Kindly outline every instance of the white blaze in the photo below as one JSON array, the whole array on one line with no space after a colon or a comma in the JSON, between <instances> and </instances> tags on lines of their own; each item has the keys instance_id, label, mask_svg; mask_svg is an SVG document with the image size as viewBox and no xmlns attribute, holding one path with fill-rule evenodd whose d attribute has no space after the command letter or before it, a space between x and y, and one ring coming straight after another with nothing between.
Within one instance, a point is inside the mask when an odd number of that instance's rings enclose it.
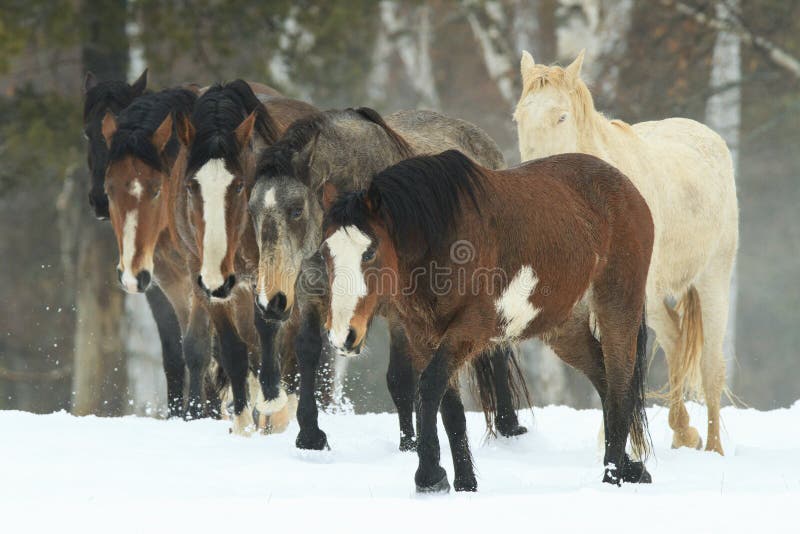
<instances>
[{"instance_id":1,"label":"white blaze","mask_svg":"<svg viewBox=\"0 0 800 534\"><path fill-rule=\"evenodd\" d=\"M227 238L225 220L225 198L227 189L234 177L225 167L223 159L211 159L198 172L195 178L200 185L200 190L203 200L203 214L205 225L203 241L203 254L201 270L202 283L212 292L224 284L224 278L220 268L227 249Z\"/></svg>"},{"instance_id":2,"label":"white blaze","mask_svg":"<svg viewBox=\"0 0 800 534\"><path fill-rule=\"evenodd\" d=\"M496 300L495 305L497 311L502 317L505 329L505 333L508 338L518 338L524 331L527 326L538 314L541 310L534 307L529 300L538 282L531 266L522 266L500 298Z\"/></svg>"},{"instance_id":3,"label":"white blaze","mask_svg":"<svg viewBox=\"0 0 800 534\"><path fill-rule=\"evenodd\" d=\"M123 226L122 254L120 270L122 271L121 283L128 292L137 292L137 280L135 275L132 271L133 266L132 264L136 249L135 246L135 240L138 223L138 210L135 209L130 211L126 214Z\"/></svg>"},{"instance_id":4,"label":"white blaze","mask_svg":"<svg viewBox=\"0 0 800 534\"><path fill-rule=\"evenodd\" d=\"M275 187L270 187L272 188L268 189L264 196L264 207L268 209L275 206L277 202L275 191Z\"/></svg>"},{"instance_id":5,"label":"white blaze","mask_svg":"<svg viewBox=\"0 0 800 534\"><path fill-rule=\"evenodd\" d=\"M140 200L142 191L142 186L138 179L136 179L131 182L130 187L130 194L138 200Z\"/></svg>"},{"instance_id":6,"label":"white blaze","mask_svg":"<svg viewBox=\"0 0 800 534\"><path fill-rule=\"evenodd\" d=\"M367 294L367 288L361 268L362 255L367 249L371 242L370 238L354 226L347 226L339 229L326 240L333 263L333 275L331 287L331 330L329 336L334 347L339 348L343 347L349 332L350 322L360 298Z\"/></svg>"}]
</instances>

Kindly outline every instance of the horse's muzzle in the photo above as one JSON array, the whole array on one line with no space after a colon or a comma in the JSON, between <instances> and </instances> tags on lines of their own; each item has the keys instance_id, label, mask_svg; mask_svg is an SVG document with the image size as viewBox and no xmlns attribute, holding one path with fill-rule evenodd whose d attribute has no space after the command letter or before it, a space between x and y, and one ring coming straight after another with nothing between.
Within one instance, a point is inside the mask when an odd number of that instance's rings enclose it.
<instances>
[{"instance_id":1,"label":"horse's muzzle","mask_svg":"<svg viewBox=\"0 0 800 534\"><path fill-rule=\"evenodd\" d=\"M91 192L88 194L90 207L92 208L95 217L99 220L107 220L110 218L109 209L109 204L107 196L103 193Z\"/></svg>"},{"instance_id":2,"label":"horse's muzzle","mask_svg":"<svg viewBox=\"0 0 800 534\"><path fill-rule=\"evenodd\" d=\"M213 291L208 288L203 281L202 275L198 277L198 284L205 294L210 298L227 299L231 293L236 284L236 279L235 275L231 274L226 279L223 285L213 290Z\"/></svg>"},{"instance_id":3,"label":"horse's muzzle","mask_svg":"<svg viewBox=\"0 0 800 534\"><path fill-rule=\"evenodd\" d=\"M277 292L265 305L262 298L256 296L256 306L264 318L264 319L274 321L284 321L290 317L291 308L286 309L288 301L286 295L282 292Z\"/></svg>"}]
</instances>

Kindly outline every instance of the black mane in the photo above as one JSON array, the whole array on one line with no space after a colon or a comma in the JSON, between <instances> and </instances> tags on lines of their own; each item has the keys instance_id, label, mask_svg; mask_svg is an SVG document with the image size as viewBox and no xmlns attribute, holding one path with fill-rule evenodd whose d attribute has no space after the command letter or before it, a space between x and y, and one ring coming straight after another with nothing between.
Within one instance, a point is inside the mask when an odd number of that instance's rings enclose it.
<instances>
[{"instance_id":1,"label":"black mane","mask_svg":"<svg viewBox=\"0 0 800 534\"><path fill-rule=\"evenodd\" d=\"M191 119L196 131L187 166L190 171L195 171L211 159L221 158L231 165L238 166L238 156L241 149L235 135L235 130L248 115L254 111L256 115L254 128L257 134L268 144L274 143L278 138L278 129L267 110L244 80L239 79L226 84L219 84L209 88L203 96L198 99Z\"/></svg>"},{"instance_id":2,"label":"black mane","mask_svg":"<svg viewBox=\"0 0 800 534\"><path fill-rule=\"evenodd\" d=\"M163 172L167 172L166 163L151 141L152 135L171 112L174 118L183 116L188 117L191 113L197 97L195 93L187 89L173 88L145 95L137 99L117 117L118 128L112 138L109 156L109 162L117 161L127 155L132 155L152 167ZM165 151L167 158L174 158L178 148L177 138L173 135Z\"/></svg>"},{"instance_id":3,"label":"black mane","mask_svg":"<svg viewBox=\"0 0 800 534\"><path fill-rule=\"evenodd\" d=\"M105 81L99 83L87 91L84 101L83 119L86 123L99 112L111 111L112 113L117 114L131 104L138 94L134 88L126 82L120 81ZM102 116L97 117L102 120Z\"/></svg>"},{"instance_id":4,"label":"black mane","mask_svg":"<svg viewBox=\"0 0 800 534\"><path fill-rule=\"evenodd\" d=\"M460 215L464 197L468 197L476 209L480 210L479 198L485 194L482 168L457 150L449 150L437 155L416 157L405 160L382 171L373 178L369 189L343 195L333 205L326 216L325 225L347 226L352 224L364 231L370 213L368 203L385 223L396 248L402 256L419 257L420 253L438 253L448 246Z\"/></svg>"},{"instance_id":5,"label":"black mane","mask_svg":"<svg viewBox=\"0 0 800 534\"><path fill-rule=\"evenodd\" d=\"M256 177L260 179L276 176L294 176L294 168L292 162L293 156L311 142L324 126L330 122L326 113L318 112L297 120L291 124L279 140L261 152L257 166ZM303 179L306 177L297 177Z\"/></svg>"},{"instance_id":6,"label":"black mane","mask_svg":"<svg viewBox=\"0 0 800 534\"><path fill-rule=\"evenodd\" d=\"M361 107L356 109L350 108L346 111L353 111L366 120L379 126L385 131L400 153L403 159L412 157L414 154L413 150L404 138L387 125L382 117L378 112L371 108L365 107Z\"/></svg>"}]
</instances>

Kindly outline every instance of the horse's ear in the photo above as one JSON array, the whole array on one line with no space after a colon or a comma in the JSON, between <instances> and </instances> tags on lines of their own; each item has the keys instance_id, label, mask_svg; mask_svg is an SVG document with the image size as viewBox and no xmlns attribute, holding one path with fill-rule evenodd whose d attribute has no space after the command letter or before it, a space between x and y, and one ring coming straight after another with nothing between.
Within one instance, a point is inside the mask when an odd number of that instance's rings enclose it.
<instances>
[{"instance_id":1,"label":"horse's ear","mask_svg":"<svg viewBox=\"0 0 800 534\"><path fill-rule=\"evenodd\" d=\"M164 149L172 136L173 122L172 114L168 114L160 125L153 134L151 138L151 142L160 154Z\"/></svg>"},{"instance_id":2,"label":"horse's ear","mask_svg":"<svg viewBox=\"0 0 800 534\"><path fill-rule=\"evenodd\" d=\"M141 75L137 79L131 86L134 96L139 96L143 94L147 86L148 70L149 69L145 68Z\"/></svg>"},{"instance_id":3,"label":"horse's ear","mask_svg":"<svg viewBox=\"0 0 800 534\"><path fill-rule=\"evenodd\" d=\"M189 147L193 142L195 135L195 129L188 116L181 114L177 120L176 127L179 142L186 147Z\"/></svg>"},{"instance_id":4,"label":"horse's ear","mask_svg":"<svg viewBox=\"0 0 800 534\"><path fill-rule=\"evenodd\" d=\"M322 187L322 203L323 209L326 213L328 211L337 199L339 194L338 190L334 184L330 181L326 181Z\"/></svg>"},{"instance_id":5,"label":"horse's ear","mask_svg":"<svg viewBox=\"0 0 800 534\"><path fill-rule=\"evenodd\" d=\"M527 50L523 50L522 55L520 68L523 81L524 85L533 74L535 69L535 62L533 57Z\"/></svg>"},{"instance_id":6,"label":"horse's ear","mask_svg":"<svg viewBox=\"0 0 800 534\"><path fill-rule=\"evenodd\" d=\"M84 80L83 89L85 95L90 90L96 86L98 82L95 76L91 71L87 71Z\"/></svg>"},{"instance_id":7,"label":"horse's ear","mask_svg":"<svg viewBox=\"0 0 800 534\"><path fill-rule=\"evenodd\" d=\"M249 114L236 129L234 133L237 141L240 147L245 147L249 142L253 132L256 115L255 110Z\"/></svg>"},{"instance_id":8,"label":"horse's ear","mask_svg":"<svg viewBox=\"0 0 800 534\"><path fill-rule=\"evenodd\" d=\"M567 74L569 79L573 81L577 81L580 77L581 70L584 59L585 53L585 49L582 49L576 58L565 70Z\"/></svg>"},{"instance_id":9,"label":"horse's ear","mask_svg":"<svg viewBox=\"0 0 800 534\"><path fill-rule=\"evenodd\" d=\"M117 123L116 119L112 113L109 110L105 115L102 122L102 134L106 142L107 147L110 148L112 139L114 134L117 130Z\"/></svg>"}]
</instances>

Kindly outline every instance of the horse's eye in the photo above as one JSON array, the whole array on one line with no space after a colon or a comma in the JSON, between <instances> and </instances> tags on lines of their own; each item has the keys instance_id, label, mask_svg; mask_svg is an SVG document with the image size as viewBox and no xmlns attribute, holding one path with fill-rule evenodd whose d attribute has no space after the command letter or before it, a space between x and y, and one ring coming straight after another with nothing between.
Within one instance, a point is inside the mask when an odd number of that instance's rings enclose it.
<instances>
[{"instance_id":1,"label":"horse's eye","mask_svg":"<svg viewBox=\"0 0 800 534\"><path fill-rule=\"evenodd\" d=\"M243 191L244 187L244 183L242 180L238 180L235 186L235 191L238 195L239 194Z\"/></svg>"},{"instance_id":2,"label":"horse's eye","mask_svg":"<svg viewBox=\"0 0 800 534\"><path fill-rule=\"evenodd\" d=\"M558 123L563 123L567 118L567 113L562 113L564 114L561 114L558 120Z\"/></svg>"},{"instance_id":3,"label":"horse's eye","mask_svg":"<svg viewBox=\"0 0 800 534\"><path fill-rule=\"evenodd\" d=\"M303 208L301 207L297 207L299 208L295 208L290 211L290 217L292 220L296 220L300 218L301 217L303 213Z\"/></svg>"},{"instance_id":4,"label":"horse's eye","mask_svg":"<svg viewBox=\"0 0 800 534\"><path fill-rule=\"evenodd\" d=\"M362 255L362 262L367 263L371 262L375 258L376 252L375 248L370 247L372 248L367 249Z\"/></svg>"}]
</instances>

